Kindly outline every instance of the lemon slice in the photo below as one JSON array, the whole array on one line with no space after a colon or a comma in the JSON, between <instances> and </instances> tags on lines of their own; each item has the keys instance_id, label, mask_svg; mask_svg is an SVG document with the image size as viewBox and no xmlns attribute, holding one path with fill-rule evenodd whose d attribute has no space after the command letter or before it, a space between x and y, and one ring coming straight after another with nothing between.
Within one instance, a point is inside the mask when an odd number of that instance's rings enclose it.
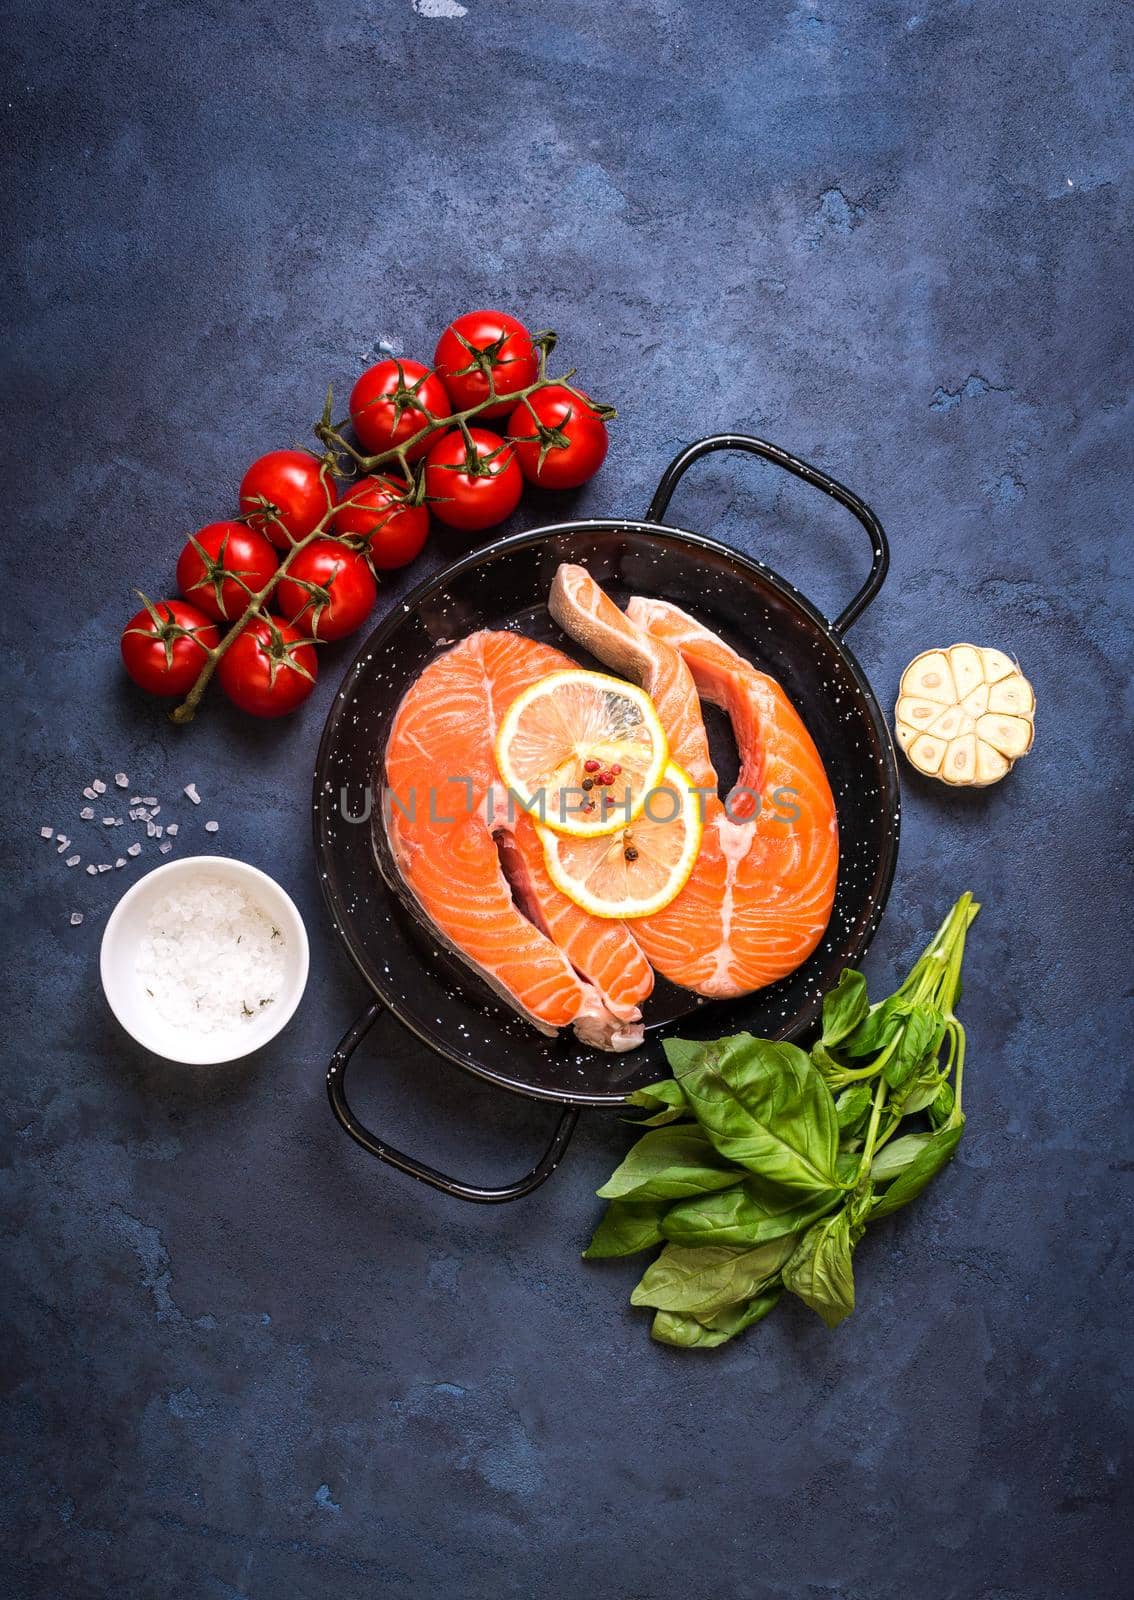
<instances>
[{"instance_id":1,"label":"lemon slice","mask_svg":"<svg viewBox=\"0 0 1134 1600\"><path fill-rule=\"evenodd\" d=\"M613 676L581 669L567 669L551 674L524 690L510 706L501 724L494 749L501 777L539 821L558 832L583 839L609 835L633 821L640 813L647 794L659 783L668 757L668 743L652 701L639 687Z\"/></svg>"},{"instance_id":2,"label":"lemon slice","mask_svg":"<svg viewBox=\"0 0 1134 1600\"><path fill-rule=\"evenodd\" d=\"M566 835L536 824L550 877L563 894L598 918L633 919L655 914L669 904L686 884L697 858L703 833L702 800L685 771L669 762L660 781L643 796L643 807L636 820L608 836L583 838Z\"/></svg>"}]
</instances>

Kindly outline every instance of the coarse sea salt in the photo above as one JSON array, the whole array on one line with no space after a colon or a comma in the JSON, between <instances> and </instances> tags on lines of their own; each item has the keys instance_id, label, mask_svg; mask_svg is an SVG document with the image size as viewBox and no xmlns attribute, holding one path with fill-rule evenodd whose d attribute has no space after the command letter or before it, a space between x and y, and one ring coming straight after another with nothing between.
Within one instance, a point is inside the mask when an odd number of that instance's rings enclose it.
<instances>
[{"instance_id":1,"label":"coarse sea salt","mask_svg":"<svg viewBox=\"0 0 1134 1600\"><path fill-rule=\"evenodd\" d=\"M137 957L137 973L156 1010L168 1024L196 1034L240 1031L279 997L285 973L286 937L245 890L207 872L188 876L175 891L158 898L150 912Z\"/></svg>"}]
</instances>

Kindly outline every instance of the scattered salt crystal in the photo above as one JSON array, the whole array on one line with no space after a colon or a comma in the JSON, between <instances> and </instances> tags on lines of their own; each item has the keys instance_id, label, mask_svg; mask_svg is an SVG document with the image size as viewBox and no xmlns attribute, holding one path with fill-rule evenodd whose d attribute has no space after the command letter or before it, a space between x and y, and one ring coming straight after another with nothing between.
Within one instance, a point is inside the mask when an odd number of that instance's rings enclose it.
<instances>
[{"instance_id":1,"label":"scattered salt crystal","mask_svg":"<svg viewBox=\"0 0 1134 1600\"><path fill-rule=\"evenodd\" d=\"M97 868L98 873L104 873L112 870L110 863L100 863Z\"/></svg>"},{"instance_id":2,"label":"scattered salt crystal","mask_svg":"<svg viewBox=\"0 0 1134 1600\"><path fill-rule=\"evenodd\" d=\"M63 855L69 847L71 841L64 838L57 846L57 854Z\"/></svg>"},{"instance_id":3,"label":"scattered salt crystal","mask_svg":"<svg viewBox=\"0 0 1134 1600\"><path fill-rule=\"evenodd\" d=\"M135 795L130 797L130 806L138 806L142 804L142 797Z\"/></svg>"},{"instance_id":4,"label":"scattered salt crystal","mask_svg":"<svg viewBox=\"0 0 1134 1600\"><path fill-rule=\"evenodd\" d=\"M156 825L154 832L154 837L160 839L163 833L163 829L161 825Z\"/></svg>"},{"instance_id":5,"label":"scattered salt crystal","mask_svg":"<svg viewBox=\"0 0 1134 1600\"><path fill-rule=\"evenodd\" d=\"M157 825L151 821L147 820L147 837L153 838L157 836Z\"/></svg>"},{"instance_id":6,"label":"scattered salt crystal","mask_svg":"<svg viewBox=\"0 0 1134 1600\"><path fill-rule=\"evenodd\" d=\"M237 1033L279 997L284 980L287 940L258 904L243 889L205 872L188 878L154 904L137 956L137 973L156 1010L170 1024L196 1034Z\"/></svg>"},{"instance_id":7,"label":"scattered salt crystal","mask_svg":"<svg viewBox=\"0 0 1134 1600\"><path fill-rule=\"evenodd\" d=\"M195 783L191 783L184 788L183 792L195 806L201 804L201 797L197 791Z\"/></svg>"},{"instance_id":8,"label":"scattered salt crystal","mask_svg":"<svg viewBox=\"0 0 1134 1600\"><path fill-rule=\"evenodd\" d=\"M91 806L82 807L79 814L81 820L93 820L95 813Z\"/></svg>"},{"instance_id":9,"label":"scattered salt crystal","mask_svg":"<svg viewBox=\"0 0 1134 1600\"><path fill-rule=\"evenodd\" d=\"M56 840L65 844L70 842L66 835L60 831L55 834Z\"/></svg>"},{"instance_id":10,"label":"scattered salt crystal","mask_svg":"<svg viewBox=\"0 0 1134 1600\"><path fill-rule=\"evenodd\" d=\"M78 854L73 854L67 858L65 864L68 868L72 868L80 863L82 857Z\"/></svg>"},{"instance_id":11,"label":"scattered salt crystal","mask_svg":"<svg viewBox=\"0 0 1134 1600\"><path fill-rule=\"evenodd\" d=\"M159 804L156 796L145 796L142 800L142 804L148 807L155 807Z\"/></svg>"},{"instance_id":12,"label":"scattered salt crystal","mask_svg":"<svg viewBox=\"0 0 1134 1600\"><path fill-rule=\"evenodd\" d=\"M123 772L119 772L114 775L114 781L117 786L124 789L129 786L129 781L127 775Z\"/></svg>"},{"instance_id":13,"label":"scattered salt crystal","mask_svg":"<svg viewBox=\"0 0 1134 1600\"><path fill-rule=\"evenodd\" d=\"M179 824L175 822L167 824L165 831L168 837L175 836L179 830Z\"/></svg>"},{"instance_id":14,"label":"scattered salt crystal","mask_svg":"<svg viewBox=\"0 0 1134 1600\"><path fill-rule=\"evenodd\" d=\"M216 833L219 829L219 821L211 820L205 823L205 831L211 833Z\"/></svg>"},{"instance_id":15,"label":"scattered salt crystal","mask_svg":"<svg viewBox=\"0 0 1134 1600\"><path fill-rule=\"evenodd\" d=\"M96 792L91 785L87 785L82 792L84 798L91 800L97 797Z\"/></svg>"},{"instance_id":16,"label":"scattered salt crystal","mask_svg":"<svg viewBox=\"0 0 1134 1600\"><path fill-rule=\"evenodd\" d=\"M133 807L129 809L128 814L131 820L145 820L147 813L141 808Z\"/></svg>"},{"instance_id":17,"label":"scattered salt crystal","mask_svg":"<svg viewBox=\"0 0 1134 1600\"><path fill-rule=\"evenodd\" d=\"M140 843L135 842L127 848L127 855L131 857L136 857L141 854L142 848Z\"/></svg>"},{"instance_id":18,"label":"scattered salt crystal","mask_svg":"<svg viewBox=\"0 0 1134 1600\"><path fill-rule=\"evenodd\" d=\"M165 840L159 847L160 853L167 854L171 851L173 847L171 843Z\"/></svg>"},{"instance_id":19,"label":"scattered salt crystal","mask_svg":"<svg viewBox=\"0 0 1134 1600\"><path fill-rule=\"evenodd\" d=\"M55 830L51 827L45 826L40 828L40 836L45 839L50 839L54 837Z\"/></svg>"},{"instance_id":20,"label":"scattered salt crystal","mask_svg":"<svg viewBox=\"0 0 1134 1600\"><path fill-rule=\"evenodd\" d=\"M118 857L115 862L115 868L123 868L126 864L126 857Z\"/></svg>"},{"instance_id":21,"label":"scattered salt crystal","mask_svg":"<svg viewBox=\"0 0 1134 1600\"><path fill-rule=\"evenodd\" d=\"M91 785L96 794L100 795L106 792L106 785L104 781L96 778Z\"/></svg>"},{"instance_id":22,"label":"scattered salt crystal","mask_svg":"<svg viewBox=\"0 0 1134 1600\"><path fill-rule=\"evenodd\" d=\"M112 817L102 817L102 825L105 827L112 827L116 825L117 818Z\"/></svg>"},{"instance_id":23,"label":"scattered salt crystal","mask_svg":"<svg viewBox=\"0 0 1134 1600\"><path fill-rule=\"evenodd\" d=\"M99 869L94 864L88 864L86 868L87 875L95 875Z\"/></svg>"},{"instance_id":24,"label":"scattered salt crystal","mask_svg":"<svg viewBox=\"0 0 1134 1600\"><path fill-rule=\"evenodd\" d=\"M155 804L151 806L148 814L150 818L156 817L161 812L161 805Z\"/></svg>"},{"instance_id":25,"label":"scattered salt crystal","mask_svg":"<svg viewBox=\"0 0 1134 1600\"><path fill-rule=\"evenodd\" d=\"M70 915L69 921L71 926L80 926L84 919L82 912L73 911Z\"/></svg>"}]
</instances>

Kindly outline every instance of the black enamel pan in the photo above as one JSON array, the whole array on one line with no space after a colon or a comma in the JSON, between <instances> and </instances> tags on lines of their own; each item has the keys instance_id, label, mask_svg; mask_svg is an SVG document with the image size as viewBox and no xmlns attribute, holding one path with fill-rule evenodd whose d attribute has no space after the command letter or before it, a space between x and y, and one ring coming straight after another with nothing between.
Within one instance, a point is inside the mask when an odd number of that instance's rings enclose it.
<instances>
[{"instance_id":1,"label":"black enamel pan","mask_svg":"<svg viewBox=\"0 0 1134 1600\"><path fill-rule=\"evenodd\" d=\"M511 1200L536 1188L558 1165L583 1105L618 1106L629 1093L665 1074L658 1040L670 1033L706 1039L741 1030L784 1040L802 1035L817 1019L822 996L846 965L857 965L877 926L891 885L899 840L899 786L893 746L878 702L843 635L879 591L889 563L883 527L862 500L824 473L764 440L723 434L691 444L666 470L644 520L598 519L559 524L501 539L462 558L420 586L376 628L347 672L326 723L314 776L314 834L320 880L333 923L373 995L335 1053L327 1074L331 1104L342 1127L367 1151L404 1172L460 1198L484 1202ZM551 1040L506 1008L468 968L444 951L408 905L385 846L377 779L388 731L402 695L427 664L451 643L479 628L510 628L564 649L584 665L594 665L553 624L545 605L554 571L564 561L583 564L619 605L635 593L671 600L694 614L782 684L817 743L835 794L840 834L840 863L834 911L825 937L807 963L778 984L734 1001L707 1002L661 981L645 1006L646 1042L635 1051L617 1056L582 1046L568 1032ZM564 1106L550 1146L535 1167L515 1183L494 1188L460 1182L393 1148L358 1122L345 1097L346 1068L355 1049L385 1009L448 1061L505 1089ZM856 517L869 538L873 561L867 580L843 612L829 623L792 585L764 566L711 539L661 523L675 486L693 461L722 448L760 455L833 497ZM714 712L707 719L723 779L736 755L718 746Z\"/></svg>"}]
</instances>

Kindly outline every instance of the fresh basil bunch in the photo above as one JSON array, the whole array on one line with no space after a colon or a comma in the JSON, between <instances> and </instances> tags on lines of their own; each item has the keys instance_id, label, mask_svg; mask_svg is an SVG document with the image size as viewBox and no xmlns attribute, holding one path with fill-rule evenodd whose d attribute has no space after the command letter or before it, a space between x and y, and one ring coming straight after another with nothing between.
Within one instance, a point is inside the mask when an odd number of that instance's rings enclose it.
<instances>
[{"instance_id":1,"label":"fresh basil bunch","mask_svg":"<svg viewBox=\"0 0 1134 1600\"><path fill-rule=\"evenodd\" d=\"M742 1034L707 1043L668 1039L664 1048L673 1076L628 1097L650 1113L640 1125L648 1128L598 1194L609 1202L584 1257L594 1259L628 1255L663 1245L632 1294L631 1304L655 1309L652 1333L661 1342L687 1348L717 1347L769 1314L786 1288L834 1327L854 1309L853 1252L866 1227L912 1201L954 1154L964 1126L961 1099L966 1034L955 1016L966 933L980 908L967 893L961 897L901 987L884 1001L870 1005L863 975L847 968L823 1002L821 1035L809 1055L796 1046Z\"/></svg>"}]
</instances>

